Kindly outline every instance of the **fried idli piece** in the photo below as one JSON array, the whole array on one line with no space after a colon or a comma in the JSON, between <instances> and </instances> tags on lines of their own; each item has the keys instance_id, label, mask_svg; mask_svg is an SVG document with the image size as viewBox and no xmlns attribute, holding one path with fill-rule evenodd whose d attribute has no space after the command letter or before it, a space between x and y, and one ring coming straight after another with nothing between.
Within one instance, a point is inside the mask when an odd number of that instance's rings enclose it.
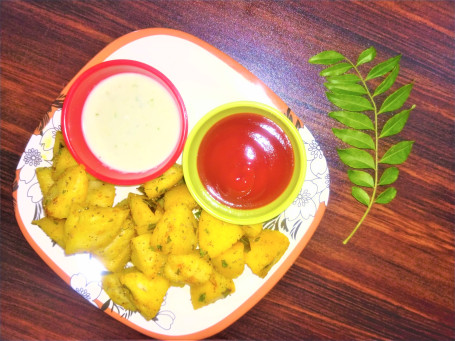
<instances>
[{"instance_id":1,"label":"fried idli piece","mask_svg":"<svg viewBox=\"0 0 455 341\"><path fill-rule=\"evenodd\" d=\"M64 233L65 219L57 219L50 217L44 217L40 219L32 221L32 224L39 226L46 234L48 236L61 247L65 249L65 235Z\"/></svg>"},{"instance_id":2,"label":"fried idli piece","mask_svg":"<svg viewBox=\"0 0 455 341\"><path fill-rule=\"evenodd\" d=\"M140 235L136 237L131 240L131 260L134 265L147 276L152 278L158 275L163 273L163 269L167 259L166 255L152 247L152 233L146 233Z\"/></svg>"},{"instance_id":3,"label":"fried idli piece","mask_svg":"<svg viewBox=\"0 0 455 341\"><path fill-rule=\"evenodd\" d=\"M72 205L84 202L86 198L88 189L88 180L87 175L83 167L78 165L76 166L70 167L64 171L54 184L51 186L46 194L43 198L43 205L46 215L54 218L63 219L68 217Z\"/></svg>"},{"instance_id":4,"label":"fried idli piece","mask_svg":"<svg viewBox=\"0 0 455 341\"><path fill-rule=\"evenodd\" d=\"M237 242L230 248L212 259L212 262L214 269L224 276L232 279L236 278L242 274L244 270L245 266L244 245L242 242Z\"/></svg>"},{"instance_id":5,"label":"fried idli piece","mask_svg":"<svg viewBox=\"0 0 455 341\"><path fill-rule=\"evenodd\" d=\"M115 304L119 305L128 310L133 311L137 311L137 309L133 302L133 298L131 292L121 283L120 278L121 276L130 272L138 271L134 268L125 268L118 272L114 272L108 273L102 276L102 286L103 290L107 293L109 297Z\"/></svg>"},{"instance_id":6,"label":"fried idli piece","mask_svg":"<svg viewBox=\"0 0 455 341\"><path fill-rule=\"evenodd\" d=\"M164 211L160 203L152 201L146 196L133 193L129 193L128 198L128 202L132 217L136 225L136 229L138 235L151 232L163 215Z\"/></svg>"},{"instance_id":7,"label":"fried idli piece","mask_svg":"<svg viewBox=\"0 0 455 341\"><path fill-rule=\"evenodd\" d=\"M72 206L65 224L65 235L66 241L65 250L66 254L72 254L80 252L93 252L105 247L113 241L120 233L125 221L129 214L129 210L113 207L85 206L78 204Z\"/></svg>"},{"instance_id":8,"label":"fried idli piece","mask_svg":"<svg viewBox=\"0 0 455 341\"><path fill-rule=\"evenodd\" d=\"M190 287L190 292L192 304L194 309L198 309L209 304L213 303L218 300L226 297L234 292L235 292L235 285L232 279L227 278L220 274L215 271L213 271L208 281L202 284L198 285L194 285Z\"/></svg>"},{"instance_id":9,"label":"fried idli piece","mask_svg":"<svg viewBox=\"0 0 455 341\"><path fill-rule=\"evenodd\" d=\"M186 205L179 205L171 208L164 212L163 216L158 222L152 233L152 247L166 254L186 254L196 249L197 245L197 236L196 234L197 222L191 210Z\"/></svg>"},{"instance_id":10,"label":"fried idli piece","mask_svg":"<svg viewBox=\"0 0 455 341\"><path fill-rule=\"evenodd\" d=\"M164 300L164 298L170 286L168 280L161 276L156 276L152 278L148 277L143 273L139 271L132 271L120 275L120 282L128 289L131 294L133 304L146 320L150 320L154 318L159 311Z\"/></svg>"},{"instance_id":11,"label":"fried idli piece","mask_svg":"<svg viewBox=\"0 0 455 341\"><path fill-rule=\"evenodd\" d=\"M186 184L181 184L173 187L167 191L164 195L164 209L166 210L174 206L178 205L183 204L187 206L192 210L198 208L198 204L195 200L190 193Z\"/></svg>"},{"instance_id":12,"label":"fried idli piece","mask_svg":"<svg viewBox=\"0 0 455 341\"><path fill-rule=\"evenodd\" d=\"M172 284L179 286L186 284L193 285L201 284L208 281L213 270L212 266L205 258L201 256L199 252L195 251L188 254L169 255L167 262L164 268L164 276L169 279Z\"/></svg>"},{"instance_id":13,"label":"fried idli piece","mask_svg":"<svg viewBox=\"0 0 455 341\"><path fill-rule=\"evenodd\" d=\"M154 179L150 180L143 184L141 188L145 193L149 199L156 199L162 195L168 190L180 182L183 178L183 170L182 166L178 164L174 164L160 176Z\"/></svg>"},{"instance_id":14,"label":"fried idli piece","mask_svg":"<svg viewBox=\"0 0 455 341\"><path fill-rule=\"evenodd\" d=\"M250 251L245 254L245 259L246 263L255 274L262 278L266 276L274 264L280 259L287 249L289 245L289 240L284 234L276 230L271 230L265 229L256 237L250 239Z\"/></svg>"},{"instance_id":15,"label":"fried idli piece","mask_svg":"<svg viewBox=\"0 0 455 341\"><path fill-rule=\"evenodd\" d=\"M231 224L218 219L203 210L200 216L198 230L198 234L199 246L202 250L206 251L211 258L217 257L217 256L231 247L242 237L244 233L240 225Z\"/></svg>"}]
</instances>

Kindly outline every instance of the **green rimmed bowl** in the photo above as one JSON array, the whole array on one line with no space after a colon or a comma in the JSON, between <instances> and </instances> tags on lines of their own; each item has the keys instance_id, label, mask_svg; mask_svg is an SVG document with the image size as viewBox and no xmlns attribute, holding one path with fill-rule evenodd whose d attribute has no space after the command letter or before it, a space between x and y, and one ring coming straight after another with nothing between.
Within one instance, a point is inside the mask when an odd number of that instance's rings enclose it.
<instances>
[{"instance_id":1,"label":"green rimmed bowl","mask_svg":"<svg viewBox=\"0 0 455 341\"><path fill-rule=\"evenodd\" d=\"M286 116L277 109L262 103L246 101L239 101L225 104L213 109L197 122L189 134L183 152L182 164L185 180L189 190L195 199L204 210L221 220L235 224L248 225L265 222L275 217L285 210L294 200L302 188L305 176L307 163L304 144L298 130ZM289 181L281 193L268 202L258 207L249 208L235 207L224 202L211 193L201 179L198 161L201 144L204 138L218 122L233 115L244 114L244 113L260 115L272 121L283 131L290 143L293 154L293 169Z\"/></svg>"}]
</instances>

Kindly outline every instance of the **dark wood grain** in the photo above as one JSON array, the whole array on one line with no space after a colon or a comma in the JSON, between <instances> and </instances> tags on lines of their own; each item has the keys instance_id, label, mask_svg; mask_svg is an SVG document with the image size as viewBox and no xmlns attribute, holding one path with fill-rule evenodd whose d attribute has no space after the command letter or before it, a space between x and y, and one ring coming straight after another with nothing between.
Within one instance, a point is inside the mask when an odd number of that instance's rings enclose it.
<instances>
[{"instance_id":1,"label":"dark wood grain","mask_svg":"<svg viewBox=\"0 0 455 341\"><path fill-rule=\"evenodd\" d=\"M144 339L143 335L125 326L93 307L63 282L33 251L22 235L15 220L11 192L17 164L30 136L62 89L82 66L111 41L133 30L151 27L165 27L184 31L206 41L235 59L261 79L287 103L317 137L328 161L331 179L331 194L326 214L311 241L285 276L255 307L230 327L213 337L217 339L398 340L454 340L454 183L455 3L451 1L175 1L102 1L40 0L36 1L1 1L1 318L0 339L5 340L85 340ZM411 156L400 168L400 177L396 185L399 195L391 205L375 207L365 223L348 245L341 244L364 212L351 196L345 168L336 155L337 141L330 130L334 123L327 115L332 106L326 101L318 67L308 64L309 57L325 49L336 49L353 58L370 45L375 45L380 61L402 53L400 76L396 84L415 83L409 102L418 105L400 136L387 139L386 146L403 139L416 140Z\"/></svg>"}]
</instances>

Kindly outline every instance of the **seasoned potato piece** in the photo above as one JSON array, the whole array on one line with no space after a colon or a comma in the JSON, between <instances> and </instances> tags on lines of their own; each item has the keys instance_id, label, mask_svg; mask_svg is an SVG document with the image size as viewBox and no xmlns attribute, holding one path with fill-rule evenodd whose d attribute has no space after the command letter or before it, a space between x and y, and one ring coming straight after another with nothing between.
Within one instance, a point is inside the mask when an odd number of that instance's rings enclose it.
<instances>
[{"instance_id":1,"label":"seasoned potato piece","mask_svg":"<svg viewBox=\"0 0 455 341\"><path fill-rule=\"evenodd\" d=\"M169 281L163 277L159 276L152 278L147 277L146 275L138 271L126 273L121 275L120 278L121 283L131 292L134 305L141 314L146 320L150 320L154 318L159 311L169 286Z\"/></svg>"},{"instance_id":2,"label":"seasoned potato piece","mask_svg":"<svg viewBox=\"0 0 455 341\"><path fill-rule=\"evenodd\" d=\"M198 204L192 196L189 191L185 184L182 184L175 186L166 192L164 196L164 209L167 210L172 207L181 204L187 205L190 209L194 209L198 207Z\"/></svg>"},{"instance_id":3,"label":"seasoned potato piece","mask_svg":"<svg viewBox=\"0 0 455 341\"><path fill-rule=\"evenodd\" d=\"M260 234L263 228L263 225L261 224L255 224L253 225L242 225L242 228L244 232L247 237L251 238L255 237Z\"/></svg>"},{"instance_id":4,"label":"seasoned potato piece","mask_svg":"<svg viewBox=\"0 0 455 341\"><path fill-rule=\"evenodd\" d=\"M136 229L138 234L148 233L152 231L155 226L164 213L163 209L158 202L153 202L145 196L132 193L129 193L128 197L128 201L131 212L132 218L136 225Z\"/></svg>"},{"instance_id":5,"label":"seasoned potato piece","mask_svg":"<svg viewBox=\"0 0 455 341\"><path fill-rule=\"evenodd\" d=\"M163 272L164 265L167 259L166 255L153 248L151 243L152 237L152 233L146 233L138 236L132 239L131 244L132 251L131 256L131 260L134 265L142 272L149 277L154 277Z\"/></svg>"},{"instance_id":6,"label":"seasoned potato piece","mask_svg":"<svg viewBox=\"0 0 455 341\"><path fill-rule=\"evenodd\" d=\"M132 296L129 290L124 287L120 280L120 276L130 272L137 271L133 268L126 268L119 272L113 273L108 273L102 277L102 286L112 301L116 304L120 305L126 309L131 311L135 311L137 310L133 302Z\"/></svg>"},{"instance_id":7,"label":"seasoned potato piece","mask_svg":"<svg viewBox=\"0 0 455 341\"><path fill-rule=\"evenodd\" d=\"M162 219L157 224L152 233L152 247L166 254L183 254L188 253L196 249L197 243L197 238L195 230L197 223L192 211L186 205L178 205L164 212Z\"/></svg>"},{"instance_id":8,"label":"seasoned potato piece","mask_svg":"<svg viewBox=\"0 0 455 341\"><path fill-rule=\"evenodd\" d=\"M65 231L66 243L65 250L67 254L71 254L79 252L92 252L98 249L106 247L110 243L119 235L121 230L124 225L125 220L129 214L129 210L119 209L121 208L91 206L85 207L81 205L73 205L65 224Z\"/></svg>"},{"instance_id":9,"label":"seasoned potato piece","mask_svg":"<svg viewBox=\"0 0 455 341\"><path fill-rule=\"evenodd\" d=\"M67 169L71 167L73 167L77 165L77 163L69 151L66 147L63 147L59 149L58 153L54 158L52 167L53 171L53 180L57 180L62 173Z\"/></svg>"},{"instance_id":10,"label":"seasoned potato piece","mask_svg":"<svg viewBox=\"0 0 455 341\"><path fill-rule=\"evenodd\" d=\"M235 278L242 274L244 270L245 265L244 252L244 245L242 242L238 242L229 249L212 259L213 266L219 273L228 278Z\"/></svg>"},{"instance_id":11,"label":"seasoned potato piece","mask_svg":"<svg viewBox=\"0 0 455 341\"><path fill-rule=\"evenodd\" d=\"M205 211L203 210L200 217L198 230L199 238L199 245L201 249L207 252L211 258L217 257L218 255L227 250L243 236L243 229L238 225L231 224L220 220L214 217Z\"/></svg>"},{"instance_id":12,"label":"seasoned potato piece","mask_svg":"<svg viewBox=\"0 0 455 341\"><path fill-rule=\"evenodd\" d=\"M65 144L63 135L61 131L57 131L55 137L53 149L53 159L55 160L57 156L59 153L60 149L65 148L66 148L66 144Z\"/></svg>"},{"instance_id":13,"label":"seasoned potato piece","mask_svg":"<svg viewBox=\"0 0 455 341\"><path fill-rule=\"evenodd\" d=\"M108 271L115 272L120 271L127 264L131 257L131 248L130 243L132 238L136 235L135 230L134 224L130 218L127 218L124 223L121 229L119 234L115 237L113 241L105 247L94 251L94 255L102 262Z\"/></svg>"},{"instance_id":14,"label":"seasoned potato piece","mask_svg":"<svg viewBox=\"0 0 455 341\"><path fill-rule=\"evenodd\" d=\"M40 167L36 169L36 174L37 178L41 191L44 197L48 192L49 190L55 182L52 176L52 168L48 167Z\"/></svg>"},{"instance_id":15,"label":"seasoned potato piece","mask_svg":"<svg viewBox=\"0 0 455 341\"><path fill-rule=\"evenodd\" d=\"M271 268L282 256L289 246L289 239L280 231L264 229L257 237L250 239L250 251L246 253L245 258L246 264L251 268L252 272L261 277L265 277Z\"/></svg>"},{"instance_id":16,"label":"seasoned potato piece","mask_svg":"<svg viewBox=\"0 0 455 341\"><path fill-rule=\"evenodd\" d=\"M183 176L183 171L182 166L178 164L175 164L160 176L145 183L143 186L144 191L148 197L148 198L153 199L161 196L164 192L172 187L182 180Z\"/></svg>"},{"instance_id":17,"label":"seasoned potato piece","mask_svg":"<svg viewBox=\"0 0 455 341\"><path fill-rule=\"evenodd\" d=\"M213 270L211 264L196 251L188 254L170 255L164 269L164 274L172 283L177 285L184 284L194 285L195 284L201 284L208 281Z\"/></svg>"},{"instance_id":18,"label":"seasoned potato piece","mask_svg":"<svg viewBox=\"0 0 455 341\"><path fill-rule=\"evenodd\" d=\"M232 279L227 278L223 276L215 271L213 271L208 281L200 285L195 285L190 287L190 291L192 303L194 309L198 309L216 301L219 299L224 298L234 292L235 292L235 285Z\"/></svg>"},{"instance_id":19,"label":"seasoned potato piece","mask_svg":"<svg viewBox=\"0 0 455 341\"><path fill-rule=\"evenodd\" d=\"M32 222L32 224L37 225L56 243L63 248L65 247L65 238L64 233L65 219L56 219L49 217L45 217L38 220Z\"/></svg>"},{"instance_id":20,"label":"seasoned potato piece","mask_svg":"<svg viewBox=\"0 0 455 341\"><path fill-rule=\"evenodd\" d=\"M92 180L88 177L89 181L88 182L88 187L87 196L85 201L87 205L96 205L102 207L109 207L113 205L115 196L115 185L101 181L96 179Z\"/></svg>"},{"instance_id":21,"label":"seasoned potato piece","mask_svg":"<svg viewBox=\"0 0 455 341\"><path fill-rule=\"evenodd\" d=\"M47 216L49 216L60 219L66 218L69 214L70 208L73 203L81 203L85 201L88 188L88 181L86 173L82 166L74 166L65 170L53 185L49 189L47 194L43 199L43 205Z\"/></svg>"}]
</instances>

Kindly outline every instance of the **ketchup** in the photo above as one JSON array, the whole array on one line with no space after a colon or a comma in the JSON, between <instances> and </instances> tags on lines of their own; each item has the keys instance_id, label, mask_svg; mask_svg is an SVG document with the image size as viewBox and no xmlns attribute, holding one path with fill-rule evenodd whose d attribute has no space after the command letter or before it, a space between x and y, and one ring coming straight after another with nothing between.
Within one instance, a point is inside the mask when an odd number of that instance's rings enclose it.
<instances>
[{"instance_id":1,"label":"ketchup","mask_svg":"<svg viewBox=\"0 0 455 341\"><path fill-rule=\"evenodd\" d=\"M216 123L207 133L202 140L197 157L197 165L201 182L213 197L227 206L239 209L251 209L261 207L271 202L283 192L289 183L294 169L294 156L292 146L289 139L284 132L275 122L258 114L246 113L239 113L225 118Z\"/></svg>"}]
</instances>

